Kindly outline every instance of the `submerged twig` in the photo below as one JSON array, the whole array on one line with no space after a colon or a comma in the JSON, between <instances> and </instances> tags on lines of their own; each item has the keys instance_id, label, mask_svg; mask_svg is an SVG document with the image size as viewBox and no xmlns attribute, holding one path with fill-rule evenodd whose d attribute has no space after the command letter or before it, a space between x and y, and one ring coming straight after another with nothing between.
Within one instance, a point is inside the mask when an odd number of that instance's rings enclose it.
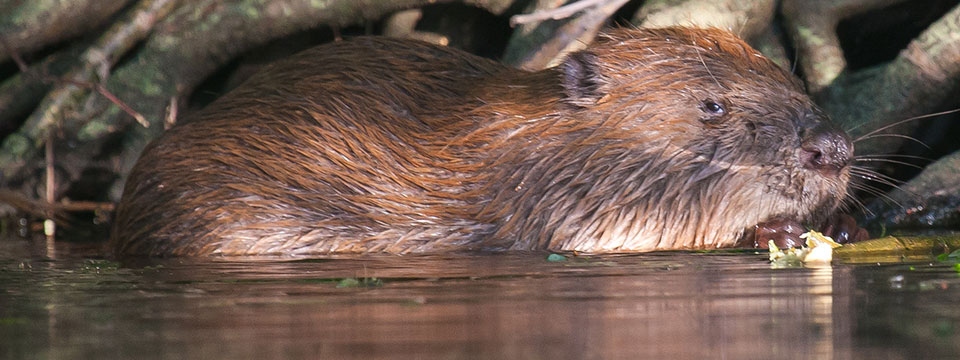
<instances>
[{"instance_id":1,"label":"submerged twig","mask_svg":"<svg viewBox=\"0 0 960 360\"><path fill-rule=\"evenodd\" d=\"M53 133L48 133L45 145L45 158L46 162L45 171L46 182L45 191L45 198L47 203L51 204L55 201L56 193L55 175L54 166L55 161L54 156L53 137ZM55 235L55 223L53 220L54 215L52 210L48 210L45 215L44 228L45 235L51 238Z\"/></svg>"}]
</instances>

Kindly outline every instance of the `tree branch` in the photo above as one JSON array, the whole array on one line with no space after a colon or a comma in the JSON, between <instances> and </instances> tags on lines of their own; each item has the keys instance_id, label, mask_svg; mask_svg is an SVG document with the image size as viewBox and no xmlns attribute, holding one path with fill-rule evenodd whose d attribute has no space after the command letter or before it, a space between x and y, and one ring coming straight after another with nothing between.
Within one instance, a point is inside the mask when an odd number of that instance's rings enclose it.
<instances>
[{"instance_id":1,"label":"tree branch","mask_svg":"<svg viewBox=\"0 0 960 360\"><path fill-rule=\"evenodd\" d=\"M0 7L0 33L9 45L9 50L0 49L0 62L9 59L12 53L27 54L52 43L80 35L103 24L118 11L128 4L131 0L50 0L44 1L32 0L28 1L6 3L4 7Z\"/></svg>"},{"instance_id":2,"label":"tree branch","mask_svg":"<svg viewBox=\"0 0 960 360\"><path fill-rule=\"evenodd\" d=\"M49 93L41 103L37 112L31 115L18 131L5 138L0 149L0 164L5 170L4 177L17 173L27 162L34 163L40 154L40 149L51 129L57 126L69 116L75 113L80 107L88 86L94 89L100 87L99 83L109 75L110 68L130 49L148 34L153 25L177 5L178 0L143 0L130 14L126 21L122 21L113 26L81 55L82 61L81 65L66 76L62 83Z\"/></svg>"},{"instance_id":3,"label":"tree branch","mask_svg":"<svg viewBox=\"0 0 960 360\"><path fill-rule=\"evenodd\" d=\"M850 74L843 74L817 96L817 100L832 117L846 129L854 128L853 136L897 121L932 112L950 99L956 99L956 90L960 88L960 39L956 36L960 31L960 4L929 27L915 39L891 62ZM883 142L865 142L856 144L858 154L880 154L894 152L902 140L890 138ZM891 130L901 134L911 133L919 122L908 122Z\"/></svg>"},{"instance_id":4,"label":"tree branch","mask_svg":"<svg viewBox=\"0 0 960 360\"><path fill-rule=\"evenodd\" d=\"M776 1L772 0L655 0L646 2L642 8L634 16L633 22L642 27L691 26L696 27L714 27L728 30L745 39L750 39L759 34L770 25L776 9Z\"/></svg>"}]
</instances>

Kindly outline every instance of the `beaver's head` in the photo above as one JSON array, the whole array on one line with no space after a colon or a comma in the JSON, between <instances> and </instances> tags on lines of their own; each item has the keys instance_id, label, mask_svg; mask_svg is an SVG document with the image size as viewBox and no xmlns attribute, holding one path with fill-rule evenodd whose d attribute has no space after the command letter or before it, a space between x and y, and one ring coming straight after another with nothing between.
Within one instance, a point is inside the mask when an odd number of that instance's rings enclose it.
<instances>
[{"instance_id":1,"label":"beaver's head","mask_svg":"<svg viewBox=\"0 0 960 360\"><path fill-rule=\"evenodd\" d=\"M788 217L812 224L837 208L846 195L853 145L845 132L834 128L806 94L799 80L726 31L667 27L663 29L625 29L607 33L587 49L570 55L555 71L559 74L565 102L572 110L556 123L556 129L579 129L577 138L566 137L558 146L549 169L537 170L543 175L535 182L522 184L541 195L528 197L529 218L518 236L550 247L590 251L700 248L733 245L743 229L773 217ZM537 227L546 235L530 238ZM547 131L547 138L562 138Z\"/></svg>"}]
</instances>

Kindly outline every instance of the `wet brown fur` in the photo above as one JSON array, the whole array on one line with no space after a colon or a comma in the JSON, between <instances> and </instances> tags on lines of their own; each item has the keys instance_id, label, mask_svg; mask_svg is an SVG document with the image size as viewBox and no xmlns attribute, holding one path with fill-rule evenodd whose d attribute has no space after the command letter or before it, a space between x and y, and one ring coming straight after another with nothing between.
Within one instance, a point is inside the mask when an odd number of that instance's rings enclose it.
<instances>
[{"instance_id":1,"label":"wet brown fur","mask_svg":"<svg viewBox=\"0 0 960 360\"><path fill-rule=\"evenodd\" d=\"M813 221L835 208L846 194L847 168L832 177L803 167L798 154L806 132L824 127L822 117L797 80L731 34L717 30L670 28L651 30L623 29L605 34L585 51L570 56L561 66L537 72L523 72L452 49L406 40L366 37L310 49L267 69L148 146L130 176L117 215L113 241L120 254L207 255L317 254L335 252L421 252L460 249L557 249L595 252L709 248L733 245L745 228L778 215ZM726 112L719 116L704 109L705 100L723 105Z\"/></svg>"}]
</instances>

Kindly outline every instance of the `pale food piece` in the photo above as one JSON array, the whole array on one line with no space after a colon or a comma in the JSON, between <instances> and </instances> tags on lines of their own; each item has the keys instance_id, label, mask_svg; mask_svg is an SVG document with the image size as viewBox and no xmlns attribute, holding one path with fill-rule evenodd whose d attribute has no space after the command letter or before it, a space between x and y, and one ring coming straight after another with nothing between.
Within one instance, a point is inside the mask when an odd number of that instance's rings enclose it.
<instances>
[{"instance_id":1,"label":"pale food piece","mask_svg":"<svg viewBox=\"0 0 960 360\"><path fill-rule=\"evenodd\" d=\"M831 238L816 231L809 231L799 236L801 239L805 239L806 247L781 249L777 248L772 240L768 242L769 252L769 257L772 266L776 268L789 267L798 267L808 264L829 264L832 260L832 255L833 249L841 246Z\"/></svg>"}]
</instances>

